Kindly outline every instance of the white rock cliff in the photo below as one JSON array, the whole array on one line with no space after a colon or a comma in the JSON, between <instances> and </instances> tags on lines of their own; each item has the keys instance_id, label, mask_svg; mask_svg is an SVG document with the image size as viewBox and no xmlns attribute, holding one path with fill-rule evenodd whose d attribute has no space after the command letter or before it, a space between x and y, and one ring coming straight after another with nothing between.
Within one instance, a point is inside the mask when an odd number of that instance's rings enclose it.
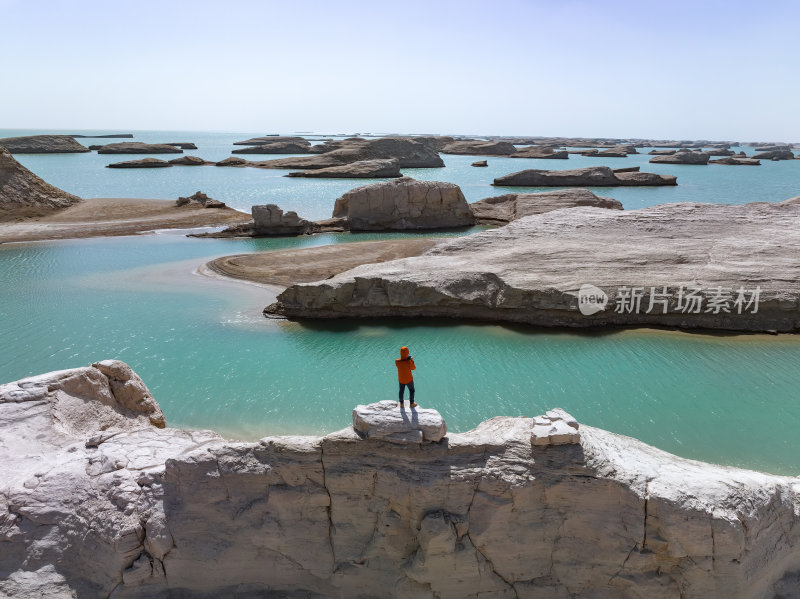
<instances>
[{"instance_id":1,"label":"white rock cliff","mask_svg":"<svg viewBox=\"0 0 800 599\"><path fill-rule=\"evenodd\" d=\"M580 424L561 409L535 418L492 418L471 431L421 443L396 444L347 429L324 437L268 437L254 443L227 442L212 432L158 428L160 411L140 381L124 363L109 360L93 367L54 372L0 386L0 597L348 597L709 598L800 597L799 480L681 459L631 439ZM376 416L381 409L362 405L363 412Z\"/></svg>"}]
</instances>

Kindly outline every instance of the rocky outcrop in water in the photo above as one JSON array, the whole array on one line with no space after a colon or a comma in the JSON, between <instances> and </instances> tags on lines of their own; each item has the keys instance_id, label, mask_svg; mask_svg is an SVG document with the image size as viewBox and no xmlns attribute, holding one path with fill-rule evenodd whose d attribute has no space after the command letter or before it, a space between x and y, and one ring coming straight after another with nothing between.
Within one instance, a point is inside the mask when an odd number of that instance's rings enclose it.
<instances>
[{"instance_id":1,"label":"rocky outcrop in water","mask_svg":"<svg viewBox=\"0 0 800 599\"><path fill-rule=\"evenodd\" d=\"M399 168L422 168L443 167L444 163L438 153L438 145L427 138L388 137L369 140L359 139L338 141L329 147L335 148L313 156L277 159L252 164L264 168L313 169L333 167L360 161L379 159L397 159Z\"/></svg>"},{"instance_id":2,"label":"rocky outcrop in water","mask_svg":"<svg viewBox=\"0 0 800 599\"><path fill-rule=\"evenodd\" d=\"M572 186L585 187L608 186L637 186L676 185L678 179L674 176L649 173L633 172L615 172L607 166L600 166L568 170L541 170L533 169L517 172L494 179L494 186L526 186L533 187L556 186Z\"/></svg>"},{"instance_id":3,"label":"rocky outcrop in water","mask_svg":"<svg viewBox=\"0 0 800 599\"><path fill-rule=\"evenodd\" d=\"M275 135L273 136L266 136L253 138L246 140L234 142L234 145L242 145L259 146L267 144L281 143L310 144L310 143L306 138L299 136L281 136Z\"/></svg>"},{"instance_id":4,"label":"rocky outcrop in water","mask_svg":"<svg viewBox=\"0 0 800 599\"><path fill-rule=\"evenodd\" d=\"M149 157L142 159L113 163L106 165L107 168L161 168L173 166L172 163L158 159Z\"/></svg>"},{"instance_id":5,"label":"rocky outcrop in water","mask_svg":"<svg viewBox=\"0 0 800 599\"><path fill-rule=\"evenodd\" d=\"M243 158L239 157L232 157L234 156L228 158L221 161L216 162L214 166L221 167L243 167L249 164L247 160Z\"/></svg>"},{"instance_id":6,"label":"rocky outcrop in water","mask_svg":"<svg viewBox=\"0 0 800 599\"><path fill-rule=\"evenodd\" d=\"M565 150L555 150L551 148L530 147L528 148L523 148L510 155L511 158L527 158L550 159L568 159L570 154Z\"/></svg>"},{"instance_id":7,"label":"rocky outcrop in water","mask_svg":"<svg viewBox=\"0 0 800 599\"><path fill-rule=\"evenodd\" d=\"M5 147L11 154L50 153L82 153L89 152L89 149L76 141L72 136L62 135L37 135L35 136L27 136L0 138L0 146Z\"/></svg>"},{"instance_id":8,"label":"rocky outcrop in water","mask_svg":"<svg viewBox=\"0 0 800 599\"><path fill-rule=\"evenodd\" d=\"M232 151L233 154L303 154L307 153L311 145L306 139L301 141L287 141L266 143L259 145L250 145L245 148L237 149Z\"/></svg>"},{"instance_id":9,"label":"rocky outcrop in water","mask_svg":"<svg viewBox=\"0 0 800 599\"><path fill-rule=\"evenodd\" d=\"M472 163L471 166L476 167L487 167L489 163L485 160L482 161L477 161Z\"/></svg>"},{"instance_id":10,"label":"rocky outcrop in water","mask_svg":"<svg viewBox=\"0 0 800 599\"><path fill-rule=\"evenodd\" d=\"M186 155L168 161L172 165L195 166L200 166L213 164L215 163L207 161L202 158L196 156Z\"/></svg>"},{"instance_id":11,"label":"rocky outcrop in water","mask_svg":"<svg viewBox=\"0 0 800 599\"><path fill-rule=\"evenodd\" d=\"M709 160L709 164L737 165L752 165L750 166L761 165L760 160L752 158L741 157L735 156L729 156L727 157L713 160Z\"/></svg>"},{"instance_id":12,"label":"rocky outcrop in water","mask_svg":"<svg viewBox=\"0 0 800 599\"><path fill-rule=\"evenodd\" d=\"M420 256L388 263L363 265L325 281L289 286L266 311L295 318L438 317L518 322L555 327L659 326L750 331L800 331L800 263L795 259L800 251L800 205L790 202L739 205L693 204L666 204L639 210L625 211L578 207L522 218L500 228L444 242Z\"/></svg>"},{"instance_id":13,"label":"rocky outcrop in water","mask_svg":"<svg viewBox=\"0 0 800 599\"><path fill-rule=\"evenodd\" d=\"M374 160L359 161L339 166L304 171L292 172L285 176L294 177L319 178L397 178L403 176L399 168L397 159L378 159Z\"/></svg>"},{"instance_id":14,"label":"rocky outcrop in water","mask_svg":"<svg viewBox=\"0 0 800 599\"><path fill-rule=\"evenodd\" d=\"M650 159L649 163L687 164L692 165L704 165L708 164L709 158L709 154L704 152L689 151L683 150L679 150L672 154L655 156Z\"/></svg>"},{"instance_id":15,"label":"rocky outcrop in water","mask_svg":"<svg viewBox=\"0 0 800 599\"><path fill-rule=\"evenodd\" d=\"M19 163L8 150L0 145L0 220L29 216L38 216L79 203L82 199L47 183Z\"/></svg>"},{"instance_id":16,"label":"rocky outcrop in water","mask_svg":"<svg viewBox=\"0 0 800 599\"><path fill-rule=\"evenodd\" d=\"M576 206L591 206L619 210L623 209L622 204L614 199L597 196L588 189L578 188L538 193L520 194L508 194L484 199L469 205L478 225L503 225L523 217Z\"/></svg>"},{"instance_id":17,"label":"rocky outcrop in water","mask_svg":"<svg viewBox=\"0 0 800 599\"><path fill-rule=\"evenodd\" d=\"M154 154L177 153L182 153L181 149L172 145L162 144L154 144L138 142L121 142L100 146L97 151L98 154Z\"/></svg>"},{"instance_id":18,"label":"rocky outcrop in water","mask_svg":"<svg viewBox=\"0 0 800 599\"><path fill-rule=\"evenodd\" d=\"M517 150L515 146L507 142L496 142L488 141L473 140L469 141L456 141L446 144L439 149L444 154L501 156L514 154Z\"/></svg>"},{"instance_id":19,"label":"rocky outcrop in water","mask_svg":"<svg viewBox=\"0 0 800 599\"><path fill-rule=\"evenodd\" d=\"M797 479L710 465L670 455L635 440L578 423L562 409L534 417L496 417L463 434L450 432L438 442L397 444L347 429L322 437L266 437L255 443L228 442L211 432L158 428L151 423L155 412L143 385L123 386L132 379L125 364L109 360L90 367L50 373L0 386L0 464L5 475L0 480L0 594L17 598L112 597L123 599L238 597L381 597L449 598L508 597L644 597L648 599L790 597L796 592L800 541ZM399 431L414 432L413 411L405 410L410 423ZM375 430L389 425L378 416L370 424ZM376 413L376 404L361 407Z\"/></svg>"},{"instance_id":20,"label":"rocky outcrop in water","mask_svg":"<svg viewBox=\"0 0 800 599\"><path fill-rule=\"evenodd\" d=\"M450 183L429 181L417 181L407 176L395 180L363 186L351 190L336 200L333 212L333 218L346 218L352 231L377 230L437 229L470 226L474 224L474 218L458 185Z\"/></svg>"},{"instance_id":21,"label":"rocky outcrop in water","mask_svg":"<svg viewBox=\"0 0 800 599\"><path fill-rule=\"evenodd\" d=\"M791 150L787 149L782 150L774 150L759 152L753 156L754 159L773 160L791 160L795 158L795 157Z\"/></svg>"}]
</instances>

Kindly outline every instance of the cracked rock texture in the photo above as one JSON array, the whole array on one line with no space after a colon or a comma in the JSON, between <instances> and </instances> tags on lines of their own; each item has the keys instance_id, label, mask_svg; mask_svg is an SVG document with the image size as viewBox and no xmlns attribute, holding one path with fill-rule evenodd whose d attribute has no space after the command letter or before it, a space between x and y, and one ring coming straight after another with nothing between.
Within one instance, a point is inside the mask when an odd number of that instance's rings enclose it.
<instances>
[{"instance_id":1,"label":"cracked rock texture","mask_svg":"<svg viewBox=\"0 0 800 599\"><path fill-rule=\"evenodd\" d=\"M362 437L351 428L322 437L268 437L253 443L228 442L209 432L155 428L146 414L118 401L113 382L133 380L120 362L98 362L101 366L50 373L0 386L0 464L0 597L97 598L279 597L532 598L784 598L800 596L800 533L797 529L799 480L681 459L632 439L582 425L558 408L536 418L496 417L463 434L452 433L435 443L400 445ZM545 445L537 427L552 427Z\"/></svg>"},{"instance_id":2,"label":"cracked rock texture","mask_svg":"<svg viewBox=\"0 0 800 599\"><path fill-rule=\"evenodd\" d=\"M667 204L639 210L625 211L581 206L520 218L503 227L441 242L420 256L376 264L365 264L326 280L289 286L266 311L294 318L439 317L519 322L542 326L570 327L664 325L669 327L788 332L800 330L800 204L795 199L779 203L756 203L738 206L694 203ZM588 315L578 308L583 285L594 285L607 297L603 309Z\"/></svg>"},{"instance_id":3,"label":"cracked rock texture","mask_svg":"<svg viewBox=\"0 0 800 599\"><path fill-rule=\"evenodd\" d=\"M367 405L357 405L353 411L353 429L367 439L378 439L402 444L439 442L446 434L447 430L445 422L441 415L437 410L419 407L412 408L400 407L398 402L387 400Z\"/></svg>"}]
</instances>

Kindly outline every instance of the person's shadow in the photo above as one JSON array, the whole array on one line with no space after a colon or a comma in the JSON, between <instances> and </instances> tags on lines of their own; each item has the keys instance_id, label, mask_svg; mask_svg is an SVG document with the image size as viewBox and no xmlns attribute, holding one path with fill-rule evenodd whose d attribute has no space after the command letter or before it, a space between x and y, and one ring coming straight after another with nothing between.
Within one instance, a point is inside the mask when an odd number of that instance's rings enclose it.
<instances>
[{"instance_id":1,"label":"person's shadow","mask_svg":"<svg viewBox=\"0 0 800 599\"><path fill-rule=\"evenodd\" d=\"M401 416L405 424L419 425L419 419L418 414L415 408L408 408L411 412L411 419L406 412L406 408L402 406L401 411Z\"/></svg>"}]
</instances>

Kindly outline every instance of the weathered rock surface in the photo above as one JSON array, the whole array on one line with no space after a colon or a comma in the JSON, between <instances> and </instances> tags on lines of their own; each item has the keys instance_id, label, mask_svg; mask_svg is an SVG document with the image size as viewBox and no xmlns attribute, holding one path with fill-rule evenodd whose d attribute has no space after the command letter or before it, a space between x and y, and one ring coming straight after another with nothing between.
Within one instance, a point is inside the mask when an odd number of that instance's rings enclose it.
<instances>
[{"instance_id":1,"label":"weathered rock surface","mask_svg":"<svg viewBox=\"0 0 800 599\"><path fill-rule=\"evenodd\" d=\"M347 218L350 230L394 230L451 228L474 225L474 219L462 192L456 184L431 181L417 181L407 176L395 180L363 186L351 190L336 200L332 217L337 218Z\"/></svg>"},{"instance_id":2,"label":"weathered rock surface","mask_svg":"<svg viewBox=\"0 0 800 599\"><path fill-rule=\"evenodd\" d=\"M260 145L251 145L245 148L236 149L231 152L234 154L298 154L307 153L311 145L306 139L301 141L289 141L265 143Z\"/></svg>"},{"instance_id":3,"label":"weathered rock surface","mask_svg":"<svg viewBox=\"0 0 800 599\"><path fill-rule=\"evenodd\" d=\"M20 164L5 147L0 146L0 220L11 218L29 216L36 216L67 207L80 202L81 198L77 197L49 184Z\"/></svg>"},{"instance_id":4,"label":"weathered rock surface","mask_svg":"<svg viewBox=\"0 0 800 599\"><path fill-rule=\"evenodd\" d=\"M294 177L321 178L395 178L403 176L399 168L397 159L378 159L374 160L359 161L339 166L304 171L292 172L285 176Z\"/></svg>"},{"instance_id":5,"label":"weathered rock surface","mask_svg":"<svg viewBox=\"0 0 800 599\"><path fill-rule=\"evenodd\" d=\"M693 165L704 165L708 164L710 154L702 152L679 150L673 154L656 156L650 159L650 163L688 164Z\"/></svg>"},{"instance_id":6,"label":"weathered rock surface","mask_svg":"<svg viewBox=\"0 0 800 599\"><path fill-rule=\"evenodd\" d=\"M748 158L735 156L730 156L726 157L709 161L709 164L737 165L761 165L760 160L752 158Z\"/></svg>"},{"instance_id":7,"label":"weathered rock surface","mask_svg":"<svg viewBox=\"0 0 800 599\"><path fill-rule=\"evenodd\" d=\"M201 191L197 191L193 195L186 197L179 197L175 205L179 207L194 204L198 204L206 208L226 208L226 203L211 198Z\"/></svg>"},{"instance_id":8,"label":"weathered rock surface","mask_svg":"<svg viewBox=\"0 0 800 599\"><path fill-rule=\"evenodd\" d=\"M336 148L317 155L262 161L250 165L266 168L312 169L327 168L360 161L378 159L397 159L399 168L420 168L443 167L444 163L438 153L438 146L434 141L424 138L387 137L369 140L359 139L338 141L330 146Z\"/></svg>"},{"instance_id":9,"label":"weathered rock surface","mask_svg":"<svg viewBox=\"0 0 800 599\"><path fill-rule=\"evenodd\" d=\"M214 166L221 167L243 167L249 163L246 159L239 157L232 157L234 156L228 158L221 161L216 162Z\"/></svg>"},{"instance_id":10,"label":"weathered rock surface","mask_svg":"<svg viewBox=\"0 0 800 599\"><path fill-rule=\"evenodd\" d=\"M734 152L727 148L717 148L715 149L711 149L706 152L710 155L708 156L715 157L719 156L723 157L728 156L733 156Z\"/></svg>"},{"instance_id":11,"label":"weathered rock surface","mask_svg":"<svg viewBox=\"0 0 800 599\"><path fill-rule=\"evenodd\" d=\"M759 145L754 146L754 150L757 152L776 152L791 151L792 146L785 144Z\"/></svg>"},{"instance_id":12,"label":"weathered rock surface","mask_svg":"<svg viewBox=\"0 0 800 599\"><path fill-rule=\"evenodd\" d=\"M194 149L192 150L198 149L195 143L191 142L165 142L166 145L177 147L181 149Z\"/></svg>"},{"instance_id":13,"label":"weathered rock surface","mask_svg":"<svg viewBox=\"0 0 800 599\"><path fill-rule=\"evenodd\" d=\"M499 177L494 180L494 186L527 186L534 187L557 186L576 186L585 187L608 186L628 186L677 185L677 180L676 176L636 172L622 172L616 173L610 168L606 166L599 166L568 170L540 170L534 169L526 170Z\"/></svg>"},{"instance_id":14,"label":"weathered rock surface","mask_svg":"<svg viewBox=\"0 0 800 599\"><path fill-rule=\"evenodd\" d=\"M142 159L113 163L106 165L107 168L161 168L174 166L170 162L150 157Z\"/></svg>"},{"instance_id":15,"label":"weathered rock surface","mask_svg":"<svg viewBox=\"0 0 800 599\"><path fill-rule=\"evenodd\" d=\"M398 402L389 400L366 405L357 405L353 411L353 429L365 439L375 439L400 444L416 444L438 442L442 440L447 432L446 424L440 413L434 409L418 407L409 408L406 403L401 409Z\"/></svg>"},{"instance_id":16,"label":"weathered rock surface","mask_svg":"<svg viewBox=\"0 0 800 599\"><path fill-rule=\"evenodd\" d=\"M522 148L509 156L513 158L527 158L550 159L568 159L570 154L565 150L555 150L551 148L542 148L533 146L535 147Z\"/></svg>"},{"instance_id":17,"label":"weathered rock surface","mask_svg":"<svg viewBox=\"0 0 800 599\"><path fill-rule=\"evenodd\" d=\"M564 327L664 325L669 327L788 332L800 330L800 264L796 258L800 250L800 205L791 202L757 203L738 206L684 203L663 205L631 211L579 207L522 218L500 228L444 242L420 256L381 264L363 265L325 281L289 286L267 311L295 318L436 317L521 322L535 325ZM585 284L599 288L594 294L605 298L598 310L585 315L581 301L587 301Z\"/></svg>"},{"instance_id":18,"label":"weathered rock surface","mask_svg":"<svg viewBox=\"0 0 800 599\"><path fill-rule=\"evenodd\" d=\"M35 136L27 136L0 138L0 146L4 147L12 154L47 153L80 153L89 152L89 149L76 141L72 136L62 135L37 135Z\"/></svg>"},{"instance_id":19,"label":"weathered rock surface","mask_svg":"<svg viewBox=\"0 0 800 599\"><path fill-rule=\"evenodd\" d=\"M614 199L597 196L588 189L577 188L547 192L524 194L510 194L482 199L469 205L475 218L475 223L481 225L504 225L519 218L565 208L580 206L592 206L611 209L623 210L622 204Z\"/></svg>"},{"instance_id":20,"label":"weathered rock surface","mask_svg":"<svg viewBox=\"0 0 800 599\"><path fill-rule=\"evenodd\" d=\"M441 147L440 151L446 154L469 155L486 155L490 156L501 155L511 155L517 152L517 148L514 145L507 142L500 142L474 140L470 141L456 141L446 144Z\"/></svg>"},{"instance_id":21,"label":"weathered rock surface","mask_svg":"<svg viewBox=\"0 0 800 599\"><path fill-rule=\"evenodd\" d=\"M471 166L476 167L487 167L489 163L485 160L482 161L477 161L472 163Z\"/></svg>"},{"instance_id":22,"label":"weathered rock surface","mask_svg":"<svg viewBox=\"0 0 800 599\"><path fill-rule=\"evenodd\" d=\"M47 374L0 386L0 461L4 475L0 481L0 594L17 598L112 597L123 599L182 597L408 597L453 599L488 597L644 597L648 599L790 597L795 595L800 547L798 480L678 458L632 439L579 424L558 408L535 418L496 417L463 434L450 433L438 442L400 445L362 436L351 428L323 437L267 437L255 443L227 442L211 432L157 429L144 414L125 409L115 397L112 378L96 368L81 368Z\"/></svg>"},{"instance_id":23,"label":"weathered rock surface","mask_svg":"<svg viewBox=\"0 0 800 599\"><path fill-rule=\"evenodd\" d=\"M794 154L790 150L786 149L787 150L775 150L760 152L753 156L754 159L775 160L791 160L795 158Z\"/></svg>"},{"instance_id":24,"label":"weathered rock surface","mask_svg":"<svg viewBox=\"0 0 800 599\"><path fill-rule=\"evenodd\" d=\"M138 142L121 142L104 145L98 148L98 154L153 154L176 153L182 153L182 149L172 145L162 144L153 144Z\"/></svg>"},{"instance_id":25,"label":"weathered rock surface","mask_svg":"<svg viewBox=\"0 0 800 599\"><path fill-rule=\"evenodd\" d=\"M174 165L195 166L201 166L206 165L215 164L197 156L186 155L175 159L169 160L169 163Z\"/></svg>"},{"instance_id":26,"label":"weathered rock surface","mask_svg":"<svg viewBox=\"0 0 800 599\"><path fill-rule=\"evenodd\" d=\"M269 204L265 205L256 205L252 206L251 211L254 221L253 235L274 236L297 235L308 233L313 223L298 216L296 212L292 211L285 212L275 204Z\"/></svg>"}]
</instances>

